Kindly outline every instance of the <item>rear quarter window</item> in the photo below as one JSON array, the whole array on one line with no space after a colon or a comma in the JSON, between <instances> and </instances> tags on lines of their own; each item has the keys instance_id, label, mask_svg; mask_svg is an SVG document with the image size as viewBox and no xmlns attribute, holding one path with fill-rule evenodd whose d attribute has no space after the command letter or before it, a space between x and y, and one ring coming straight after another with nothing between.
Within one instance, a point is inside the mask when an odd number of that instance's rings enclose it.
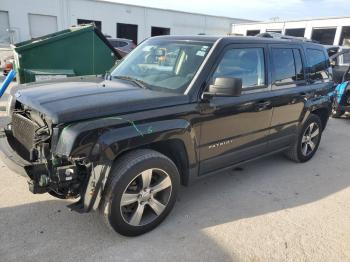
<instances>
[{"instance_id":1,"label":"rear quarter window","mask_svg":"<svg viewBox=\"0 0 350 262\"><path fill-rule=\"evenodd\" d=\"M307 49L306 52L308 62L309 66L309 76L310 80L315 81L321 81L329 78L329 73L328 69L329 65L329 61L328 59L322 50L314 49Z\"/></svg>"}]
</instances>

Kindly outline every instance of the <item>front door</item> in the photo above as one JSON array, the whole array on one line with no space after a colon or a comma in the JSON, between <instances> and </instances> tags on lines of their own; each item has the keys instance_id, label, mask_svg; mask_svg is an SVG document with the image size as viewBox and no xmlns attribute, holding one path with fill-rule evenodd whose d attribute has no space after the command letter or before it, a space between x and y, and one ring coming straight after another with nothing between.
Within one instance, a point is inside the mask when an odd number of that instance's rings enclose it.
<instances>
[{"instance_id":1,"label":"front door","mask_svg":"<svg viewBox=\"0 0 350 262\"><path fill-rule=\"evenodd\" d=\"M224 168L240 162L254 157L265 152L267 147L267 137L269 130L272 114L272 108L270 98L270 88L268 84L268 59L266 46L262 45L229 45L223 52L218 62L208 79L208 84L213 83L214 79L218 77L233 77L242 79L243 88L241 96L237 97L221 97L217 96L200 103L202 117L201 126L201 133L199 146L200 170L201 175L209 173L218 169Z\"/></svg>"}]
</instances>

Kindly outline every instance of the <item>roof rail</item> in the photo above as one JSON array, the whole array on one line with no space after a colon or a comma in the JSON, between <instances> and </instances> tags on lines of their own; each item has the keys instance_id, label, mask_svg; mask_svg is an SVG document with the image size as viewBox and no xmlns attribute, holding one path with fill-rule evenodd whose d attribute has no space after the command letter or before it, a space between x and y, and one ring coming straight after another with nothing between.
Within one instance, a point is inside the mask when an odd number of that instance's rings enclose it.
<instances>
[{"instance_id":1,"label":"roof rail","mask_svg":"<svg viewBox=\"0 0 350 262\"><path fill-rule=\"evenodd\" d=\"M309 42L318 43L317 41L311 40L304 37L299 37L284 35L279 33L271 32L264 32L266 33L261 33L256 35L256 37L271 38L278 39L295 40L293 41Z\"/></svg>"}]
</instances>

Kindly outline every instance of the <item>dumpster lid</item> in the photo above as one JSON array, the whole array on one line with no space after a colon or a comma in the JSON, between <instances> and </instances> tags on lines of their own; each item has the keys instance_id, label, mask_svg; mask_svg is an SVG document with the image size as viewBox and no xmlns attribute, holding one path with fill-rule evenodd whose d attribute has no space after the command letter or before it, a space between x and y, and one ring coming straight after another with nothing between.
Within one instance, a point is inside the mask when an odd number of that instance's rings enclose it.
<instances>
[{"instance_id":1,"label":"dumpster lid","mask_svg":"<svg viewBox=\"0 0 350 262\"><path fill-rule=\"evenodd\" d=\"M75 74L74 70L72 69L24 69L24 71L37 75L70 75L74 76Z\"/></svg>"},{"instance_id":2,"label":"dumpster lid","mask_svg":"<svg viewBox=\"0 0 350 262\"><path fill-rule=\"evenodd\" d=\"M120 53L113 47L102 33L94 24L88 24L84 25L73 26L67 29L50 34L40 37L25 41L11 45L12 48L15 52L20 53L25 50L42 45L76 35L91 31L91 32L95 32L98 37L109 47L114 54L117 59L121 59L122 57Z\"/></svg>"}]
</instances>

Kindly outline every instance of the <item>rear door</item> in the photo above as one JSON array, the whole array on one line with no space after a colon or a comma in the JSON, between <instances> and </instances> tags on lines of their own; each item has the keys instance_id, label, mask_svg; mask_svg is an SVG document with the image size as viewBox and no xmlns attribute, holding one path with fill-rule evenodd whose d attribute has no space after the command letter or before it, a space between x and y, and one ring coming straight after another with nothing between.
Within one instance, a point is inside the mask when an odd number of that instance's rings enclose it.
<instances>
[{"instance_id":1,"label":"rear door","mask_svg":"<svg viewBox=\"0 0 350 262\"><path fill-rule=\"evenodd\" d=\"M201 134L199 146L200 164L200 174L205 174L237 163L260 155L267 151L267 137L269 130L272 112L270 97L270 87L268 84L268 63L267 46L262 44L260 45L229 45L223 52L208 79L208 84L212 83L216 77L233 77L242 79L243 88L241 96L237 97L214 97L207 101L200 101L201 113Z\"/></svg>"},{"instance_id":2,"label":"rear door","mask_svg":"<svg viewBox=\"0 0 350 262\"><path fill-rule=\"evenodd\" d=\"M273 110L271 124L271 128L269 136L269 146L270 150L276 150L289 145L297 133L298 124L301 118L306 102L314 96L306 80L305 67L306 63L303 48L298 45L288 45L274 44L270 46L270 54L272 81L271 102L272 102Z\"/></svg>"}]
</instances>

